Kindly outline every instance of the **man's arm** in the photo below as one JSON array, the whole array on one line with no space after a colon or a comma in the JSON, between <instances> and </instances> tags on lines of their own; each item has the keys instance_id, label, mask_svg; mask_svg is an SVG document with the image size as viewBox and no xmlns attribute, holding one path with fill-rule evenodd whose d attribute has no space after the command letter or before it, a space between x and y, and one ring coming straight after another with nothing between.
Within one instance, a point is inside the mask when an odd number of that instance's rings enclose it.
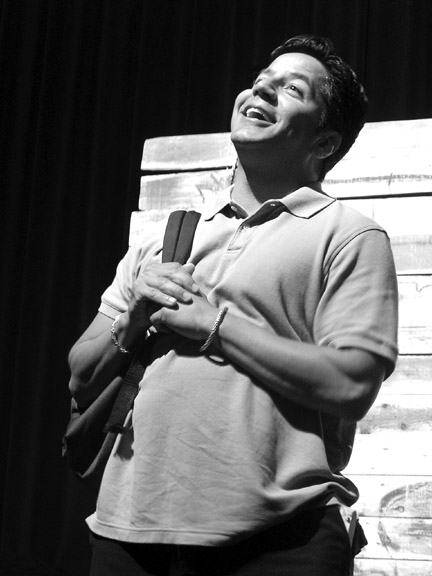
<instances>
[{"instance_id":1,"label":"man's arm","mask_svg":"<svg viewBox=\"0 0 432 576\"><path fill-rule=\"evenodd\" d=\"M254 325L243 319L227 315L219 330L218 343L223 354L273 390L305 407L326 412L352 420L360 420L367 412L375 399L384 378L386 367L385 360L365 350L350 348L335 349L283 338Z\"/></svg>"},{"instance_id":2,"label":"man's arm","mask_svg":"<svg viewBox=\"0 0 432 576\"><path fill-rule=\"evenodd\" d=\"M116 337L121 347L132 352L137 344L145 335L151 324L149 314L162 306L171 307L190 302L193 294L198 288L191 277L195 267L190 264L182 266L176 263L150 265L142 271L132 287L131 297L126 311L120 315L116 327ZM87 407L117 375L121 372L131 360L131 354L122 353L118 346L114 345L111 336L112 319L99 312L90 325L72 348L69 355L69 362L71 373L69 389L80 407Z\"/></svg>"},{"instance_id":3,"label":"man's arm","mask_svg":"<svg viewBox=\"0 0 432 576\"><path fill-rule=\"evenodd\" d=\"M252 377L274 391L305 407L326 412L352 420L359 420L365 415L376 397L385 374L386 360L365 350L351 348L339 349L295 341L277 335L253 324L228 312L219 328L215 343L222 355L243 369ZM187 337L197 340L205 340L212 328L219 310L211 305L204 296L194 296L192 303L179 305L172 309L162 308L152 315L152 320L156 325L161 324Z\"/></svg>"},{"instance_id":4,"label":"man's arm","mask_svg":"<svg viewBox=\"0 0 432 576\"><path fill-rule=\"evenodd\" d=\"M121 353L118 347L113 344L110 331L113 320L102 314L98 313L90 325L72 348L69 354L69 363L71 374L69 385L70 392L80 406L84 408L90 404L103 390L111 381L131 360L130 354ZM124 333L124 313L119 319L117 331L119 343L126 348L126 342L119 332Z\"/></svg>"}]
</instances>

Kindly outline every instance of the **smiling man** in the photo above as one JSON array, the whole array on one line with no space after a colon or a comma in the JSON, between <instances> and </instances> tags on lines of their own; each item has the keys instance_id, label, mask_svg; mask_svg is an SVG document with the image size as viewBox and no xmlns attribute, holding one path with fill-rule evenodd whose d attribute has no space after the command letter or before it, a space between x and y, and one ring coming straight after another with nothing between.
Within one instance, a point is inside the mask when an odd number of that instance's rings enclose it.
<instances>
[{"instance_id":1,"label":"smiling man","mask_svg":"<svg viewBox=\"0 0 432 576\"><path fill-rule=\"evenodd\" d=\"M123 370L136 346L151 332L144 345L150 347L150 359L124 433L119 439L107 464L95 513L88 519L93 549L92 576L198 575L267 576L346 576L351 571L353 551L339 508L352 505L359 496L355 485L342 474L351 454L356 421L364 416L372 404L383 380L393 371L397 354L397 291L395 271L387 234L375 223L323 193L321 183L327 171L349 150L364 122L367 98L354 73L333 51L330 41L313 37L295 37L272 53L270 64L236 100L232 118L232 139L239 157L234 183L201 218L188 264L160 263L164 225L155 225L141 245L130 250L119 265L112 285L104 292L97 317L70 351L71 391L81 406L87 407L116 374Z\"/></svg>"},{"instance_id":2,"label":"smiling man","mask_svg":"<svg viewBox=\"0 0 432 576\"><path fill-rule=\"evenodd\" d=\"M236 100L232 124L232 139L239 154L247 150L247 155L240 164L241 168L258 174L260 179L266 181L270 173L274 197L283 197L305 184L316 182L319 178L323 159L331 155L340 145L341 135L335 130L328 126L320 128L320 118L324 104L322 91L326 82L327 72L323 64L310 55L299 53L285 53L275 59L270 66L259 74L252 88L241 93ZM263 187L268 190L268 183ZM274 185L281 189L274 190Z\"/></svg>"}]
</instances>

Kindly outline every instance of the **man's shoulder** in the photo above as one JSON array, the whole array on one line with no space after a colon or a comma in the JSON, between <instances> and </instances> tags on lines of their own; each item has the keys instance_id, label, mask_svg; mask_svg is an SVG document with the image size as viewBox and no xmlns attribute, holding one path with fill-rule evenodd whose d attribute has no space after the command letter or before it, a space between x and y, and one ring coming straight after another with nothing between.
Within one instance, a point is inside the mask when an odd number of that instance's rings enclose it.
<instances>
[{"instance_id":1,"label":"man's shoulder","mask_svg":"<svg viewBox=\"0 0 432 576\"><path fill-rule=\"evenodd\" d=\"M163 241L167 219L145 222L142 229L135 236L133 240L129 245L127 250L122 260L122 265L128 269L139 270L144 261L154 256L162 251Z\"/></svg>"},{"instance_id":2,"label":"man's shoulder","mask_svg":"<svg viewBox=\"0 0 432 576\"><path fill-rule=\"evenodd\" d=\"M336 199L329 207L327 214L334 222L337 227L344 229L352 230L355 229L363 230L371 229L385 232L384 228L370 216L349 205L342 200Z\"/></svg>"}]
</instances>

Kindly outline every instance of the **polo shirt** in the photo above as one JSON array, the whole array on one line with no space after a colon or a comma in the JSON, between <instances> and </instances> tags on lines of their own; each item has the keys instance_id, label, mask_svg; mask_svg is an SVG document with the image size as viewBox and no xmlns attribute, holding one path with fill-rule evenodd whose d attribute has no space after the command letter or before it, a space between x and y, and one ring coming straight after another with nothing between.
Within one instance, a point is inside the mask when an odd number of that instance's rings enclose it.
<instances>
[{"instance_id":1,"label":"polo shirt","mask_svg":"<svg viewBox=\"0 0 432 576\"><path fill-rule=\"evenodd\" d=\"M127 432L119 437L106 468L95 513L87 520L92 531L103 536L128 542L205 545L227 545L289 518L299 510L338 502L351 507L358 497L356 486L342 474L351 454L356 423L300 406L276 393L225 358L199 353L200 343L169 333L155 343L133 408L126 422ZM300 189L279 200L268 200L251 216L230 199L229 189L199 221L190 260L195 266L194 278L214 307L228 306L230 313L285 338L337 348L354 347L375 353L386 361L387 375L393 370L397 355L397 286L394 264L387 235L376 223L323 193L318 184ZM111 318L126 310L135 278L146 265L160 261L165 223L150 225L143 243L131 248L120 263L113 283L104 293L99 311Z\"/></svg>"}]
</instances>

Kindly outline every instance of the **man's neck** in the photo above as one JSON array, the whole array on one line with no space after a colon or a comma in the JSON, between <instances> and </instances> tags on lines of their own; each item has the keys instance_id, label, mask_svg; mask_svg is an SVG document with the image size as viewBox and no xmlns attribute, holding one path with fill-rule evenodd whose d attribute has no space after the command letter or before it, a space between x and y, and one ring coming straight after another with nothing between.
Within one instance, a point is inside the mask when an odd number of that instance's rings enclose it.
<instances>
[{"instance_id":1,"label":"man's neck","mask_svg":"<svg viewBox=\"0 0 432 576\"><path fill-rule=\"evenodd\" d=\"M274 172L270 174L265 174L261 171L245 170L240 161L235 176L232 198L250 214L254 213L264 202L270 199L281 199L293 192L302 186L312 183L312 180L304 179L302 182L284 177L278 177Z\"/></svg>"}]
</instances>

